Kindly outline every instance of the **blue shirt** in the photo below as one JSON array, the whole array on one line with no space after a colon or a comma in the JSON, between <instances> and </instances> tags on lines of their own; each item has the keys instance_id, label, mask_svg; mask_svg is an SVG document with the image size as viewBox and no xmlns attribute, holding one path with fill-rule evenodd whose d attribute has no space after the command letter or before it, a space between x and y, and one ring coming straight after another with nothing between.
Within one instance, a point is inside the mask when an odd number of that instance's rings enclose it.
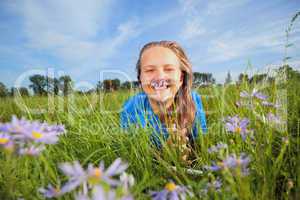
<instances>
[{"instance_id":1,"label":"blue shirt","mask_svg":"<svg viewBox=\"0 0 300 200\"><path fill-rule=\"evenodd\" d=\"M161 123L158 116L153 111L146 93L140 92L126 101L123 106L122 111L120 115L120 119L121 127L125 129L129 128L130 125L134 125L145 128L146 127L152 127L154 130L151 136L151 140L157 147L161 146L160 140L160 136L165 139L167 139L169 134L165 125ZM202 133L206 133L207 131L206 119L200 95L192 90L192 98L195 104L196 114L195 112L195 117L192 128L192 140L198 136L199 129L201 126Z\"/></svg>"}]
</instances>

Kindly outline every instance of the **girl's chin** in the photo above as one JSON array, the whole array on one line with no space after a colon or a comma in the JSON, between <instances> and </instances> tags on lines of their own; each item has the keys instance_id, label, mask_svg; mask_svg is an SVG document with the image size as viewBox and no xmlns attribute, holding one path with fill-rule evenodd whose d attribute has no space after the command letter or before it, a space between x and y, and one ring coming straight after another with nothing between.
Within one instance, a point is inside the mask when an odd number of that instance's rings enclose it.
<instances>
[{"instance_id":1,"label":"girl's chin","mask_svg":"<svg viewBox=\"0 0 300 200\"><path fill-rule=\"evenodd\" d=\"M151 99L156 101L158 102L162 102L162 103L172 98L173 98L173 93L172 95L171 91L159 91L155 92L156 93L150 95L150 97Z\"/></svg>"},{"instance_id":2,"label":"girl's chin","mask_svg":"<svg viewBox=\"0 0 300 200\"><path fill-rule=\"evenodd\" d=\"M153 100L158 102L162 102L162 103L167 101L174 97L176 93L176 89L175 87L171 87L164 89L159 89L155 90L154 88L148 86L143 88L147 95Z\"/></svg>"}]
</instances>

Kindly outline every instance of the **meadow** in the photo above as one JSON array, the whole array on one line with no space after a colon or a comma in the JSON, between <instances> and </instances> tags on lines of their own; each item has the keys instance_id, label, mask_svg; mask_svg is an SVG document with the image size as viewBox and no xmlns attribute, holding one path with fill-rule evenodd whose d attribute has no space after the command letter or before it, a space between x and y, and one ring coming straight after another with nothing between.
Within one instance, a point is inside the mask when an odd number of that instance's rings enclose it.
<instances>
[{"instance_id":1,"label":"meadow","mask_svg":"<svg viewBox=\"0 0 300 200\"><path fill-rule=\"evenodd\" d=\"M123 90L98 94L82 95L74 95L66 97L54 96L50 98L46 96L35 96L20 98L7 97L0 100L0 122L10 122L13 115L19 118L23 117L31 121L36 120L50 124L64 124L65 133L58 136L58 141L53 144L45 143L45 149L37 154L27 151L21 155L12 148L6 148L4 144L6 140L2 140L0 155L0 199L44 199L51 196L62 199L87 199L87 195L92 199L148 199L154 196L156 190L157 199L169 193L169 199L177 199L175 194L182 195L189 199L300 199L300 153L300 84L298 76L288 76L285 82L250 83L246 81L239 84L221 85L213 85L194 89L201 95L207 118L208 132L197 137L192 151L193 157L192 163L188 165L179 160L177 150L166 145L159 151L148 139L153 130L132 127L127 132L121 129L119 123L119 112L125 100L139 91L127 91ZM72 168L73 161L78 161L85 171L79 170L88 177L64 193L60 193L60 188L70 180L77 181L78 177L71 173L79 169ZM121 165L118 159L115 163L115 173L105 172L102 165L98 168L100 161L104 162L106 168L119 158L123 161ZM111 179L117 180L121 184L112 184ZM91 197L94 194L101 194L96 198ZM282 79L282 73L275 76ZM60 163L70 163L63 167ZM127 174L120 175L124 170ZM47 190L48 183L52 185Z\"/></svg>"}]
</instances>

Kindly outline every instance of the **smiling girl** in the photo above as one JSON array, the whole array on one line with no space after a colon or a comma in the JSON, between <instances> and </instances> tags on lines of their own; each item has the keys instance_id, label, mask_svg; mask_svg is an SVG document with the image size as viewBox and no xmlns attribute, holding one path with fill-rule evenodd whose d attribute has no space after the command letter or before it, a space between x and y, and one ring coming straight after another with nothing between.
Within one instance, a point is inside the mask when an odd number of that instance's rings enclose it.
<instances>
[{"instance_id":1,"label":"smiling girl","mask_svg":"<svg viewBox=\"0 0 300 200\"><path fill-rule=\"evenodd\" d=\"M189 145L193 142L194 138L198 136L198 133L203 133L207 131L205 114L200 96L195 92L191 90L192 86L192 66L185 53L178 43L171 41L160 41L156 42L151 42L147 44L141 49L136 66L138 80L141 86L143 91L135 95L125 102L120 117L122 127L127 128L133 124L140 127L152 127L154 130L151 136L151 140L157 147L161 147L160 136L169 143L173 143L179 141L183 144Z\"/></svg>"}]
</instances>

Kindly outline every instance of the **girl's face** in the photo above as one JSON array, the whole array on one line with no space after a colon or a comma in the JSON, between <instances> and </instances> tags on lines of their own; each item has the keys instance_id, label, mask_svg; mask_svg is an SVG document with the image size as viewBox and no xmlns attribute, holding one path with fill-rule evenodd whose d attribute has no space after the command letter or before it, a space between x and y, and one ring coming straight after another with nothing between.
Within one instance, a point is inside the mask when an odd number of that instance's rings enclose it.
<instances>
[{"instance_id":1,"label":"girl's face","mask_svg":"<svg viewBox=\"0 0 300 200\"><path fill-rule=\"evenodd\" d=\"M183 82L183 73L180 67L180 62L175 53L171 50L164 47L156 46L148 48L144 51L141 57L141 66L140 79L142 87L146 94L153 100L160 102L166 102L166 101L174 98L177 92L181 86Z\"/></svg>"}]
</instances>

